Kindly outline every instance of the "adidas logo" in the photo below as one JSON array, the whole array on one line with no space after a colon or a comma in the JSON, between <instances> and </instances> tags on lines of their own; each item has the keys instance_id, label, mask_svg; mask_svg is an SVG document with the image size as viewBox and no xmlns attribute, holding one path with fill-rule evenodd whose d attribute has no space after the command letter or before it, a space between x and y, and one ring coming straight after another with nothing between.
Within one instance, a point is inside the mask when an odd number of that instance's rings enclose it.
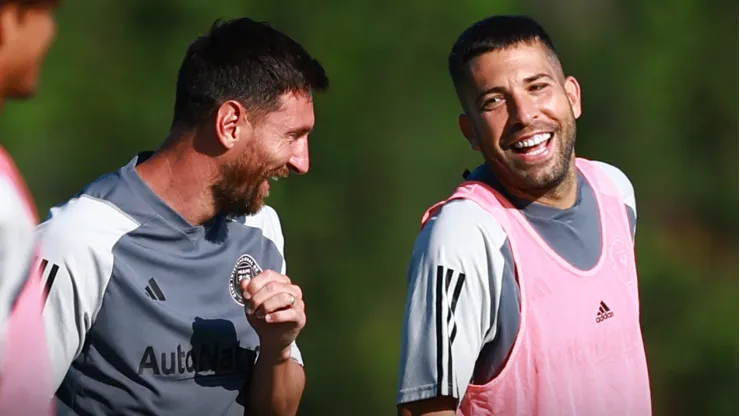
<instances>
[{"instance_id":1,"label":"adidas logo","mask_svg":"<svg viewBox=\"0 0 740 416\"><path fill-rule=\"evenodd\" d=\"M605 320L613 317L614 316L614 312L610 310L608 306L602 301L600 303L599 311L597 312L596 323L600 323Z\"/></svg>"},{"instance_id":2,"label":"adidas logo","mask_svg":"<svg viewBox=\"0 0 740 416\"><path fill-rule=\"evenodd\" d=\"M154 279L155 278L149 278L148 284L145 288L145 292L148 297L154 300L161 301L165 301L166 299L163 293Z\"/></svg>"}]
</instances>

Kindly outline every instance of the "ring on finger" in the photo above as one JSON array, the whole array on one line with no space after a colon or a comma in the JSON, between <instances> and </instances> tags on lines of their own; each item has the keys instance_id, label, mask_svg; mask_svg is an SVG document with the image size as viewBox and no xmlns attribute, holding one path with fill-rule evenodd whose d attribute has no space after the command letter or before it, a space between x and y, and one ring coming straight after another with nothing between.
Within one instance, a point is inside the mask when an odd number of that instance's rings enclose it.
<instances>
[{"instance_id":1,"label":"ring on finger","mask_svg":"<svg viewBox=\"0 0 740 416\"><path fill-rule=\"evenodd\" d=\"M292 306L294 305L296 300L294 296L292 295L290 295L290 305Z\"/></svg>"}]
</instances>

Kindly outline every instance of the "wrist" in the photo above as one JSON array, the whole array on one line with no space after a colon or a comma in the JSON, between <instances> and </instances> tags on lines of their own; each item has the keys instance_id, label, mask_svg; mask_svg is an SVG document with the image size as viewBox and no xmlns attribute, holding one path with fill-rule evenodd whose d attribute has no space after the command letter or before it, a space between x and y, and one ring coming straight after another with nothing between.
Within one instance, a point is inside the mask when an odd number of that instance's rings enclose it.
<instances>
[{"instance_id":1,"label":"wrist","mask_svg":"<svg viewBox=\"0 0 740 416\"><path fill-rule=\"evenodd\" d=\"M261 344L258 354L258 363L259 361L275 365L281 364L290 360L292 356L291 351L291 346L283 348L278 347L262 346Z\"/></svg>"}]
</instances>

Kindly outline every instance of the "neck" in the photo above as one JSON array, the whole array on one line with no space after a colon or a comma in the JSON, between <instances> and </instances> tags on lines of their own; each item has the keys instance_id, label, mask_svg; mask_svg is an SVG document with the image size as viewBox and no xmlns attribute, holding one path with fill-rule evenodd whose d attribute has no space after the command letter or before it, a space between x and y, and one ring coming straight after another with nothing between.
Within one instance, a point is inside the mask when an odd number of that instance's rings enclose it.
<instances>
[{"instance_id":1,"label":"neck","mask_svg":"<svg viewBox=\"0 0 740 416\"><path fill-rule=\"evenodd\" d=\"M576 202L578 193L577 174L575 163L571 163L565 178L556 186L548 189L528 190L522 190L501 181L502 186L511 194L517 197L540 204L560 209L566 209L572 207Z\"/></svg>"},{"instance_id":2,"label":"neck","mask_svg":"<svg viewBox=\"0 0 740 416\"><path fill-rule=\"evenodd\" d=\"M215 167L206 156L194 150L193 145L193 137L184 136L176 137L171 133L164 145L148 159L140 164L136 168L143 181L171 208L194 226L202 225L217 215L217 209L211 190L211 186L216 175Z\"/></svg>"}]
</instances>

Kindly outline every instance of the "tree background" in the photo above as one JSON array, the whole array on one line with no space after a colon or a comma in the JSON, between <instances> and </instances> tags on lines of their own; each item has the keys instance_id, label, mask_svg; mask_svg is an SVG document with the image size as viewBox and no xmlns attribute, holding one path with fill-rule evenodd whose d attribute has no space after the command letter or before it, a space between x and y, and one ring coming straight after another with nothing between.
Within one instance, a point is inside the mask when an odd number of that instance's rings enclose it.
<instances>
[{"instance_id":1,"label":"tree background","mask_svg":"<svg viewBox=\"0 0 740 416\"><path fill-rule=\"evenodd\" d=\"M126 163L136 151L156 148L167 134L173 108L176 73L188 44L217 18L246 16L266 21L295 38L325 65L333 84L328 94L316 96L317 125L311 139L312 173L278 184L269 200L282 217L290 275L304 288L310 322L299 340L307 363L308 384L300 415L393 415L401 328L406 288L406 268L422 211L451 192L464 169L476 166L479 160L460 136L455 120L460 109L446 71L446 57L456 37L471 23L491 14L528 13L540 21L551 34L567 72L581 80L585 113L579 121L578 154L618 165L634 182L638 204L637 257L641 280L642 316L656 415L738 415L738 209L737 2L719 0L638 1L634 0L421 1L288 1L98 0L65 2L58 12L59 36L47 60L41 93L31 102L7 105L0 122L0 136L27 178L43 219L50 206L64 201L93 179Z\"/></svg>"}]
</instances>

